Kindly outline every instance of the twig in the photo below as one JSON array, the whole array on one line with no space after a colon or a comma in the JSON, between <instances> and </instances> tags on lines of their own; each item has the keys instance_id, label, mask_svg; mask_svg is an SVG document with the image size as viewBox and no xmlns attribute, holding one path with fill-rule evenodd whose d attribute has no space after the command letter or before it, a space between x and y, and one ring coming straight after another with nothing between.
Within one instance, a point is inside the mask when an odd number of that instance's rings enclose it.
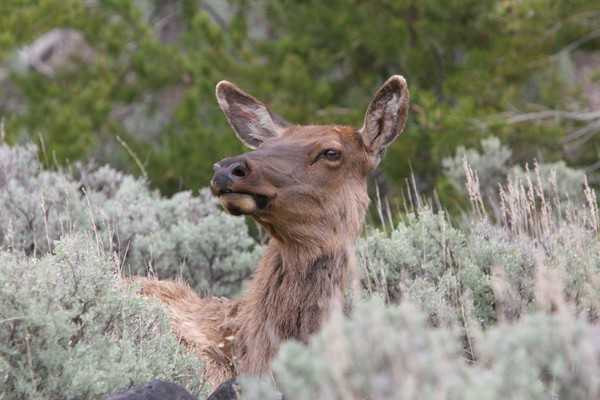
<instances>
[{"instance_id":1,"label":"twig","mask_svg":"<svg viewBox=\"0 0 600 400\"><path fill-rule=\"evenodd\" d=\"M6 135L5 134L5 117L2 117L0 121L0 142L4 142L5 140Z\"/></svg>"},{"instance_id":2,"label":"twig","mask_svg":"<svg viewBox=\"0 0 600 400\"><path fill-rule=\"evenodd\" d=\"M220 27L224 29L227 28L227 24L224 18L220 16L220 15L209 3L208 5L206 1L202 3L202 8L207 12Z\"/></svg>"},{"instance_id":3,"label":"twig","mask_svg":"<svg viewBox=\"0 0 600 400\"><path fill-rule=\"evenodd\" d=\"M116 138L119 143L127 150L130 155L134 160L140 169L144 178L147 179L148 177L147 171L137 155L121 137L117 135Z\"/></svg>"},{"instance_id":4,"label":"twig","mask_svg":"<svg viewBox=\"0 0 600 400\"><path fill-rule=\"evenodd\" d=\"M50 168L46 146L44 138L42 134L40 132L38 135L42 153L44 157L45 166L46 168ZM58 164L55 159L55 166L58 166Z\"/></svg>"},{"instance_id":5,"label":"twig","mask_svg":"<svg viewBox=\"0 0 600 400\"><path fill-rule=\"evenodd\" d=\"M46 237L48 248L48 253L52 253L52 243L49 236L48 217L49 211L46 207L44 197L42 193L41 196L41 206L43 215Z\"/></svg>"},{"instance_id":6,"label":"twig","mask_svg":"<svg viewBox=\"0 0 600 400\"><path fill-rule=\"evenodd\" d=\"M96 245L97 254L99 255L100 254L104 251L104 247L101 240L95 220L93 211L89 197L85 188L81 188L82 192L83 192L87 202L89 216L91 221L94 234L95 235Z\"/></svg>"},{"instance_id":7,"label":"twig","mask_svg":"<svg viewBox=\"0 0 600 400\"><path fill-rule=\"evenodd\" d=\"M18 320L24 320L30 317L24 316L18 316L16 317L12 317L1 319L0 318L0 323L8 322Z\"/></svg>"},{"instance_id":8,"label":"twig","mask_svg":"<svg viewBox=\"0 0 600 400\"><path fill-rule=\"evenodd\" d=\"M29 370L34 393L38 394L37 393L37 386L33 369L33 363L31 354L30 341L30 334L28 333L25 338L28 363Z\"/></svg>"},{"instance_id":9,"label":"twig","mask_svg":"<svg viewBox=\"0 0 600 400\"><path fill-rule=\"evenodd\" d=\"M582 142L586 142L594 134L596 130L600 129L600 119L599 119L568 135L562 139L562 143L567 143L575 141L582 138Z\"/></svg>"},{"instance_id":10,"label":"twig","mask_svg":"<svg viewBox=\"0 0 600 400\"><path fill-rule=\"evenodd\" d=\"M552 119L564 119L582 122L590 121L600 119L600 110L589 112L572 112L556 110L546 110L541 112L527 113L514 116L507 119L508 124L515 124L535 120L539 120L551 118Z\"/></svg>"},{"instance_id":11,"label":"twig","mask_svg":"<svg viewBox=\"0 0 600 400\"><path fill-rule=\"evenodd\" d=\"M375 188L376 192L376 207L384 232L388 233L387 232L386 222L383 214L381 197L380 195L379 184L376 182Z\"/></svg>"},{"instance_id":12,"label":"twig","mask_svg":"<svg viewBox=\"0 0 600 400\"><path fill-rule=\"evenodd\" d=\"M493 124L500 122L504 122L510 125L533 121L540 121L549 119L558 120L567 120L579 122L591 122L588 126L596 128L596 124L600 122L600 110L596 110L588 112L574 112L559 110L543 110L543 111L527 113L505 112L487 116L484 120L476 119L471 120L472 124L478 129L486 129ZM585 135L588 131L581 132L580 130L564 138L564 142L575 140L578 136Z\"/></svg>"},{"instance_id":13,"label":"twig","mask_svg":"<svg viewBox=\"0 0 600 400\"><path fill-rule=\"evenodd\" d=\"M599 169L600 169L600 161L598 161L584 168L585 175L586 174L590 174L595 171Z\"/></svg>"}]
</instances>

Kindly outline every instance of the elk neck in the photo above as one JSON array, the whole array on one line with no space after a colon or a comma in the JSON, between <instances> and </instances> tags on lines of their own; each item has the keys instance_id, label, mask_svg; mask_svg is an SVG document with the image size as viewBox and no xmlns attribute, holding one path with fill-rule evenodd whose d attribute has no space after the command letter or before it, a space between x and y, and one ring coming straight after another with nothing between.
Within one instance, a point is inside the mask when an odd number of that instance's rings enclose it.
<instances>
[{"instance_id":1,"label":"elk neck","mask_svg":"<svg viewBox=\"0 0 600 400\"><path fill-rule=\"evenodd\" d=\"M355 243L361 231L368 202L366 191L364 187L359 191L354 190L354 197L346 197L345 206L332 209L319 216L319 224L307 231L308 226L298 226L293 229L276 230L273 234L244 298L239 302L240 333L247 338L241 342L252 343L262 338L266 347L275 352L282 340L289 339L307 341L309 336L319 330L321 326L334 311L342 309L342 300L348 268L353 265L355 257Z\"/></svg>"}]
</instances>

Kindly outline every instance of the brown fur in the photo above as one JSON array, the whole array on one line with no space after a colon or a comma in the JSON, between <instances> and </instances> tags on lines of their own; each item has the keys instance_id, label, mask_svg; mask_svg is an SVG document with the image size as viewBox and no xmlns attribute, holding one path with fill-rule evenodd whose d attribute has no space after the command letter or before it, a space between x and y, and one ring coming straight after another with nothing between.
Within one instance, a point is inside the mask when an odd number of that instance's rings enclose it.
<instances>
[{"instance_id":1,"label":"brown fur","mask_svg":"<svg viewBox=\"0 0 600 400\"><path fill-rule=\"evenodd\" d=\"M239 138L255 151L217 162L211 188L226 209L234 214L248 214L267 229L271 239L243 298L237 301L220 298L201 299L185 282L142 278L142 294L155 296L168 305L173 317L173 330L185 344L207 359L206 376L215 386L236 374L260 375L266 372L282 341L292 339L306 342L341 305L347 272L354 261L355 242L360 233L369 201L366 189L366 176L377 165L387 146L403 129L408 108L408 92L404 78L395 75L378 92L368 108L363 128L359 130L343 126L293 126L269 110L260 102L228 82L217 85L217 97L222 108Z\"/></svg>"}]
</instances>

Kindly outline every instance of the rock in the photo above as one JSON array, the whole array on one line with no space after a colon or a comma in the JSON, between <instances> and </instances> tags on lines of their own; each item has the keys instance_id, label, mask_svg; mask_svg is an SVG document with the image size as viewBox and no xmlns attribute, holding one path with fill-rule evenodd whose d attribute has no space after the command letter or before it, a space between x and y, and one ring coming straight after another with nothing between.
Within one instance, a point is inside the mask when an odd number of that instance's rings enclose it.
<instances>
[{"instance_id":1,"label":"rock","mask_svg":"<svg viewBox=\"0 0 600 400\"><path fill-rule=\"evenodd\" d=\"M155 380L139 385L113 395L104 400L199 400L180 385L171 382L155 379Z\"/></svg>"}]
</instances>

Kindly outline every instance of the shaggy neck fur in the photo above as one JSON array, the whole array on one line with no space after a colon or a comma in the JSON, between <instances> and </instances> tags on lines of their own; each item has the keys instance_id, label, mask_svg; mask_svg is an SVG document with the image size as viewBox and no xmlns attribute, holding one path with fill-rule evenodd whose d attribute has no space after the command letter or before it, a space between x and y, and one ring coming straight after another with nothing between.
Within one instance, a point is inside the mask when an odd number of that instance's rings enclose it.
<instances>
[{"instance_id":1,"label":"shaggy neck fur","mask_svg":"<svg viewBox=\"0 0 600 400\"><path fill-rule=\"evenodd\" d=\"M352 203L351 209L337 210L343 217L341 219L339 214L333 218L337 223L328 224L329 218L322 220L319 240L304 240L300 242L288 239L284 242L280 239L282 231L275 231L245 296L239 303L237 320L234 325L233 362L238 373L243 374L260 374L267 371L270 361L276 353L282 340L292 339L306 342L312 333L317 332L332 312L341 311L343 294L348 268L354 263L355 243L360 233L368 201L365 190L359 201ZM313 226L312 232L319 232ZM345 221L342 229L340 221Z\"/></svg>"},{"instance_id":2,"label":"shaggy neck fur","mask_svg":"<svg viewBox=\"0 0 600 400\"><path fill-rule=\"evenodd\" d=\"M238 323L236 327L233 360L238 373L251 374L260 374L267 371L269 362L276 353L281 342L288 339L293 339L306 342L309 336L319 330L320 326L336 307L341 307L341 301L348 261L348 255L343 253L320 257L301 271L295 266L286 266L275 244L269 246L263 259L265 262L257 272L246 297L241 300L238 315Z\"/></svg>"}]
</instances>

